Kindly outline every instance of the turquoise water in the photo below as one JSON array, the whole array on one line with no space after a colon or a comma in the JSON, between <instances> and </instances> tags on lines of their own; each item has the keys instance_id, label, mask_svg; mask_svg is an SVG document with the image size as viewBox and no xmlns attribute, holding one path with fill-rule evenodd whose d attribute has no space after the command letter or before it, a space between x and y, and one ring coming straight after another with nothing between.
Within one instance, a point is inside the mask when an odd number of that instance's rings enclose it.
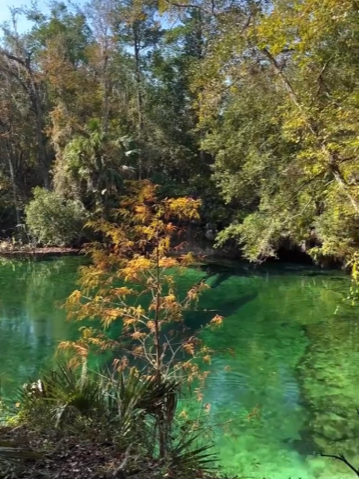
<instances>
[{"instance_id":1,"label":"turquoise water","mask_svg":"<svg viewBox=\"0 0 359 479\"><path fill-rule=\"evenodd\" d=\"M64 311L54 307L54 302L64 300L75 287L78 266L84 261L80 258L66 258L40 262L25 261L12 261L2 260L0 264L0 376L2 389L5 393L10 392L29 378L35 375L39 368L44 366L50 361L59 342L64 339L75 339L77 335L78 325L65 321L66 315Z\"/></svg>"},{"instance_id":2,"label":"turquoise water","mask_svg":"<svg viewBox=\"0 0 359 479\"><path fill-rule=\"evenodd\" d=\"M226 317L223 327L215 331L205 329L201 334L206 343L217 351L208 367L210 371L201 403L193 398L181 402L182 409L190 415L197 414L206 415L221 463L225 470L240 477L281 479L346 477L351 475L341 464L318 456L320 449L327 453L344 452L359 465L359 424L356 412L359 356L359 324L357 310L344 303L350 284L349 278L340 272L285 265L269 265L257 269L239 264L235 266L214 266L208 282L213 287L203 294L198 311L187 312L186 323L193 328L204 327L216 312ZM76 337L78 325L65 321L65 312L54 307L55 301L63 300L75 287L77 268L83 259L71 257L37 262L2 262L0 266L0 372L3 391L9 393L50 361L59 341ZM190 269L178 281L180 289L184 290L209 272Z\"/></svg>"}]
</instances>

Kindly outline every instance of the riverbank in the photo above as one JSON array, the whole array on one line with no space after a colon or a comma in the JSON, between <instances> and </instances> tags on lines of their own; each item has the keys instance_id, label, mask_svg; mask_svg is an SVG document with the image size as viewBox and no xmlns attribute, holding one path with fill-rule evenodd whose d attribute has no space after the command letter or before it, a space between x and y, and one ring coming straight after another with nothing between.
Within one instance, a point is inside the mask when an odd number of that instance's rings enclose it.
<instances>
[{"instance_id":1,"label":"riverbank","mask_svg":"<svg viewBox=\"0 0 359 479\"><path fill-rule=\"evenodd\" d=\"M15 395L6 399L1 403L0 448L0 477L17 479L54 478L89 479L161 479L178 477L182 479L220 479L217 469L217 459L211 440L204 440L199 433L199 427L204 436L205 426L200 426L197 421L182 421L177 406L181 388L177 381L167 376L161 376L161 382L140 374L132 368L127 370L90 371L86 368L71 365L63 358L41 373L35 382L24 384ZM163 416L161 423L156 419Z\"/></svg>"},{"instance_id":2,"label":"riverbank","mask_svg":"<svg viewBox=\"0 0 359 479\"><path fill-rule=\"evenodd\" d=\"M82 254L81 249L78 249L66 247L50 247L32 248L26 246L26 247L10 249L0 249L0 257L7 258L13 258L19 259L23 258L44 259L48 257L73 256L77 255Z\"/></svg>"},{"instance_id":3,"label":"riverbank","mask_svg":"<svg viewBox=\"0 0 359 479\"><path fill-rule=\"evenodd\" d=\"M243 251L236 241L230 240L220 247L216 247L215 237L208 238L206 234L208 226L204 229L197 226L189 225L180 235L174 245L172 254L175 255L191 253L199 261L204 260L214 262L221 262L246 261L243 256ZM274 263L282 262L287 263L293 263L305 265L316 265L324 269L346 269L345 264L337 258L329 256L320 258L314 261L309 251L290 241L284 241L279 245L276 253L276 257L267 258L265 262ZM0 239L0 257L11 258L38 258L40 259L52 256L65 256L83 254L81 246L76 248L64 246L64 247L47 246L41 247L35 247L30 244L21 244L14 242L8 238Z\"/></svg>"},{"instance_id":4,"label":"riverbank","mask_svg":"<svg viewBox=\"0 0 359 479\"><path fill-rule=\"evenodd\" d=\"M239 249L231 248L214 248L213 245L186 244L181 250L171 252L175 256L191 253L199 263L222 264L222 265L233 266L234 262L244 262L251 264L244 260ZM32 248L28 246L0 249L0 258L11 259L27 259L40 260L53 257L76 256L85 254L83 248L59 247L42 247ZM265 262L271 264L291 263L306 266L318 266L324 270L344 270L351 271L347 266L345 269L344 265L334 261L329 261L325 263L315 264L309 255L299 254L288 251L281 251L277 258L270 258Z\"/></svg>"},{"instance_id":5,"label":"riverbank","mask_svg":"<svg viewBox=\"0 0 359 479\"><path fill-rule=\"evenodd\" d=\"M144 455L140 457L132 454L129 448L122 450L116 440L104 439L100 433L97 438L95 433L90 437L83 434L68 432L64 433L61 429L45 431L41 431L24 426L13 427L3 426L0 430L1 443L15 447L14 456L18 455L18 459L9 461L2 471L7 473L0 477L10 477L18 479L34 479L42 477L53 478L86 479L144 479L159 479L165 477L176 477L170 473L164 474L163 472L166 468L166 461ZM186 476L185 479L219 479L219 476L199 471ZM0 446L0 458L4 459L2 453L5 448Z\"/></svg>"}]
</instances>

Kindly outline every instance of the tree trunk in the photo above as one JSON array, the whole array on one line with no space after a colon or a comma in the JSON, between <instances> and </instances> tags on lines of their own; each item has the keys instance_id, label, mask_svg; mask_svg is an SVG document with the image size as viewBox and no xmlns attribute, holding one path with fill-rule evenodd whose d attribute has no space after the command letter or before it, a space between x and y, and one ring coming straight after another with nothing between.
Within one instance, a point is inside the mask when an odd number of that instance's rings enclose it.
<instances>
[{"instance_id":1,"label":"tree trunk","mask_svg":"<svg viewBox=\"0 0 359 479\"><path fill-rule=\"evenodd\" d=\"M17 188L15 175L14 168L12 160L11 153L9 147L8 142L7 140L7 144L6 148L8 152L8 163L11 182L13 195L13 199L15 210L17 226L21 224L21 219L18 201L17 192Z\"/></svg>"},{"instance_id":2,"label":"tree trunk","mask_svg":"<svg viewBox=\"0 0 359 479\"><path fill-rule=\"evenodd\" d=\"M135 77L137 89L137 98L138 120L137 127L140 139L143 135L143 106L142 83L142 79L140 51L140 43L138 35L137 24L136 22L133 22L132 26L134 46L135 68ZM142 160L140 156L138 167L138 179L141 180L143 176L143 169Z\"/></svg>"},{"instance_id":3,"label":"tree trunk","mask_svg":"<svg viewBox=\"0 0 359 479\"><path fill-rule=\"evenodd\" d=\"M34 112L36 117L36 134L38 143L39 153L39 160L41 172L42 174L43 184L46 189L50 189L49 162L46 144L46 138L44 132L44 118L40 94L39 90L33 77L32 71L30 69L29 73L30 77L30 85L32 92L31 99L33 107Z\"/></svg>"},{"instance_id":4,"label":"tree trunk","mask_svg":"<svg viewBox=\"0 0 359 479\"><path fill-rule=\"evenodd\" d=\"M108 48L108 40L106 39L102 49L103 64L102 67L102 87L103 91L102 95L102 126L104 134L107 134L108 130L109 116L109 107L110 87L110 83L108 75L108 61L109 57Z\"/></svg>"}]
</instances>

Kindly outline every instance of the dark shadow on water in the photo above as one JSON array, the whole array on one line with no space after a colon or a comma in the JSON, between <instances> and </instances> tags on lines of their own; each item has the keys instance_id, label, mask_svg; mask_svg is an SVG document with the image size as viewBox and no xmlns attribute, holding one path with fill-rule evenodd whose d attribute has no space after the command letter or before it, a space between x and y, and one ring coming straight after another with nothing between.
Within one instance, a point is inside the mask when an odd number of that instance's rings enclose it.
<instances>
[{"instance_id":1,"label":"dark shadow on water","mask_svg":"<svg viewBox=\"0 0 359 479\"><path fill-rule=\"evenodd\" d=\"M304 430L300 435L300 439L294 439L288 438L283 440L283 445L295 451L303 457L309 456L313 456L318 455L320 451L317 446L314 442L309 431L308 430L307 435Z\"/></svg>"},{"instance_id":2,"label":"dark shadow on water","mask_svg":"<svg viewBox=\"0 0 359 479\"><path fill-rule=\"evenodd\" d=\"M278 276L289 275L296 275L305 277L324 278L332 277L337 280L347 280L349 274L344 271L337 268L323 268L314 264L305 264L277 261L273 260L272 262L266 262L258 264L254 263L250 263L243 261L225 261L218 263L210 262L200 265L200 269L206 273L206 282L216 275L216 278L210 282L211 286L215 288L219 286L232 276L240 276L244 277L272 275Z\"/></svg>"},{"instance_id":3,"label":"dark shadow on water","mask_svg":"<svg viewBox=\"0 0 359 479\"><path fill-rule=\"evenodd\" d=\"M245 305L252 301L256 298L258 294L256 291L252 293L244 294L237 299L228 301L224 300L218 308L219 309L202 309L192 310L184 313L184 321L186 326L192 329L197 330L206 326L213 318L217 314L224 317L228 317L232 315Z\"/></svg>"},{"instance_id":4,"label":"dark shadow on water","mask_svg":"<svg viewBox=\"0 0 359 479\"><path fill-rule=\"evenodd\" d=\"M209 284L212 288L216 288L220 286L223 282L229 279L233 276L246 276L250 275L253 268L247 264L235 263L223 264L211 263L208 263L200 265L200 270L206 273L205 282ZM215 280L209 282L209 280L215 276Z\"/></svg>"}]
</instances>

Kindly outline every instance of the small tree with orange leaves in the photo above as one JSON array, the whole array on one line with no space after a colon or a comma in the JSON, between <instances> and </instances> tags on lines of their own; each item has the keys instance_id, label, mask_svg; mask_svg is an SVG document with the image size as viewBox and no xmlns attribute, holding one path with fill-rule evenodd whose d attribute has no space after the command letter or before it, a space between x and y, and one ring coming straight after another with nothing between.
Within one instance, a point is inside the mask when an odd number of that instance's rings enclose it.
<instances>
[{"instance_id":1,"label":"small tree with orange leaves","mask_svg":"<svg viewBox=\"0 0 359 479\"><path fill-rule=\"evenodd\" d=\"M137 360L137 364L145 361L145 374L160 384L170 375L185 374L190 381L196 376L202 382L207 374L200 374L198 363L192 359L201 357L205 362L210 360L211 351L194 336L187 338L182 335L180 340L175 340L172 327L178 332L183 324L183 313L197 302L200 294L207 286L204 282L194 285L182 299L178 296L173 271L177 272L195 262L191 254L180 255L181 244L177 240L182 230L179 225L198 218L199 201L191 198L157 199L155 186L150 181L128 182L128 196L122 199L119 209L114 212L115 222L101 221L91 222L92 228L105 237L105 243L94 243L86 248L92 259L92 266L81 267L80 278L81 290L73 291L66 304L70 317L78 319L99 319L103 328L99 331L88 327L82 328L82 337L77 343L62 343L63 348L72 347L85 358L93 345L101 350L120 349L123 355L122 360L117 359L116 365L120 368L126 367L131 356ZM165 454L167 430L162 423L172 421L174 410L173 404L170 412L160 411L158 415L161 457ZM109 338L107 332L116 321L121 321L122 329L120 337L115 339ZM223 319L217 314L210 323L214 326L220 324ZM181 350L185 359L178 357Z\"/></svg>"}]
</instances>

